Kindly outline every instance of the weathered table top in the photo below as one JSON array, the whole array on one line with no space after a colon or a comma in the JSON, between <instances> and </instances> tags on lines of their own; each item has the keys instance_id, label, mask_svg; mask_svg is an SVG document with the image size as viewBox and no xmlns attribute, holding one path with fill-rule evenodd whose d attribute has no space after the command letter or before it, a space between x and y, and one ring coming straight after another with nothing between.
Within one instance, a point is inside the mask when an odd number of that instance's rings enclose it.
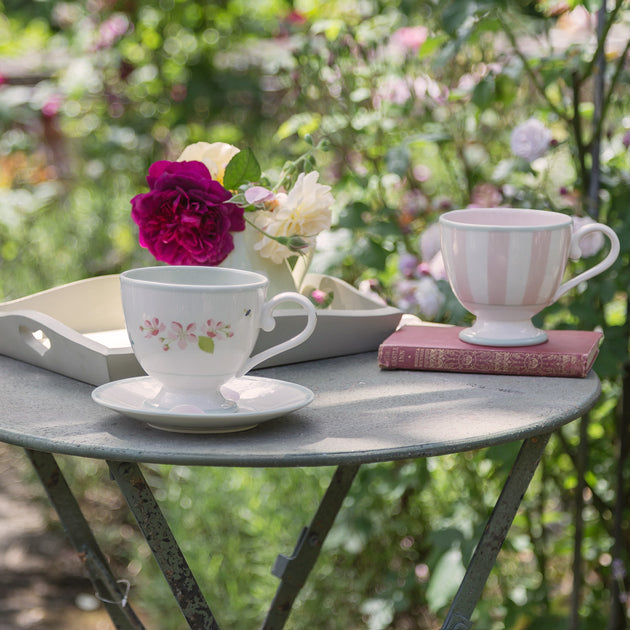
<instances>
[{"instance_id":1,"label":"weathered table top","mask_svg":"<svg viewBox=\"0 0 630 630\"><path fill-rule=\"evenodd\" d=\"M586 379L479 375L412 371L381 371L377 364L376 352L357 355L260 370L254 374L302 384L315 392L315 400L307 407L244 432L214 435L195 435L164 432L101 407L91 400L92 386L6 357L0 357L0 440L36 450L113 460L179 464L234 466L308 466L374 462L453 453L549 433L583 414L595 404L600 392L599 380L593 372Z\"/></svg>"}]
</instances>

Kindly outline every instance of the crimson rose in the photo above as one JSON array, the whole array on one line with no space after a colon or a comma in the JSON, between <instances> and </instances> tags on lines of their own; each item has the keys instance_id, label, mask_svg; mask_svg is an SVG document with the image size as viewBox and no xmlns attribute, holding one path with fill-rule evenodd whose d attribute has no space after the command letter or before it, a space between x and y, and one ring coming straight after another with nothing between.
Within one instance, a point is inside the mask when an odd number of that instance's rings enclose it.
<instances>
[{"instance_id":1,"label":"crimson rose","mask_svg":"<svg viewBox=\"0 0 630 630\"><path fill-rule=\"evenodd\" d=\"M147 248L157 260L174 265L219 265L234 248L231 231L242 231L246 228L242 208L228 201L232 195L217 181L213 180L208 169L203 163L196 161L173 162L169 161L156 161L149 169L147 179L149 192L136 195L131 201L133 219L139 227L139 243Z\"/></svg>"}]
</instances>

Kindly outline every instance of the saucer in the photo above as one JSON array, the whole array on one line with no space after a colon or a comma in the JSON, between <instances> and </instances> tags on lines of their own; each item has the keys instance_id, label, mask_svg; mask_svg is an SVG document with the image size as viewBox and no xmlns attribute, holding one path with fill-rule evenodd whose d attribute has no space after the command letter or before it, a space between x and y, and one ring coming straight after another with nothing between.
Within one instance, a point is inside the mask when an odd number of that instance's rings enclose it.
<instances>
[{"instance_id":1,"label":"saucer","mask_svg":"<svg viewBox=\"0 0 630 630\"><path fill-rule=\"evenodd\" d=\"M145 376L115 381L97 387L92 393L93 400L97 403L131 418L142 421L155 428L167 431L191 433L223 433L247 430L269 420L286 415L309 404L315 398L312 391L300 385L270 378L247 376L232 379L222 387L221 391L225 398L236 403L236 409L219 410L208 413L201 411L195 412L194 407L186 405L170 411L150 408L144 405L146 401L156 396L161 388L160 383L151 377Z\"/></svg>"}]
</instances>

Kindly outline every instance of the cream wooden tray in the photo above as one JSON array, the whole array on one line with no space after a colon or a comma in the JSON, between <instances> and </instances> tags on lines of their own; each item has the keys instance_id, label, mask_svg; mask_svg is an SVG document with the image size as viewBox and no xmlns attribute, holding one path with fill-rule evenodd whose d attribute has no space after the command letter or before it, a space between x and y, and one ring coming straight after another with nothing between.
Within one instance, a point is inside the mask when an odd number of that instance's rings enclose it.
<instances>
[{"instance_id":1,"label":"cream wooden tray","mask_svg":"<svg viewBox=\"0 0 630 630\"><path fill-rule=\"evenodd\" d=\"M108 275L82 280L12 301L0 304L0 353L94 385L144 374L134 356L125 330L118 275ZM334 300L329 308L318 312L317 326L311 338L298 347L272 358L260 367L267 367L376 350L378 346L397 326L402 316L401 311L372 299L341 280L320 274L307 274L301 286L334 292ZM276 310L276 328L269 333L261 332L254 352L260 351L296 334L303 327L305 315L298 309Z\"/></svg>"}]
</instances>

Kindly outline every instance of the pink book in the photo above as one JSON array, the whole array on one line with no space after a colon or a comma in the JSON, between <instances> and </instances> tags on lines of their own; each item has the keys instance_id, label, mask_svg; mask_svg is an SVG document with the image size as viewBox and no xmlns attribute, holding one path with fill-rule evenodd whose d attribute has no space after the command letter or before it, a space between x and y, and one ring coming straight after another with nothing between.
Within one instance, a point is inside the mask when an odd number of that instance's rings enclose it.
<instances>
[{"instance_id":1,"label":"pink book","mask_svg":"<svg viewBox=\"0 0 630 630\"><path fill-rule=\"evenodd\" d=\"M378 362L380 368L456 372L541 376L584 377L588 374L597 356L603 336L602 332L566 330L547 331L549 340L536 346L498 347L473 345L460 340L458 335L462 328L453 326L407 325L392 333L379 347Z\"/></svg>"}]
</instances>

